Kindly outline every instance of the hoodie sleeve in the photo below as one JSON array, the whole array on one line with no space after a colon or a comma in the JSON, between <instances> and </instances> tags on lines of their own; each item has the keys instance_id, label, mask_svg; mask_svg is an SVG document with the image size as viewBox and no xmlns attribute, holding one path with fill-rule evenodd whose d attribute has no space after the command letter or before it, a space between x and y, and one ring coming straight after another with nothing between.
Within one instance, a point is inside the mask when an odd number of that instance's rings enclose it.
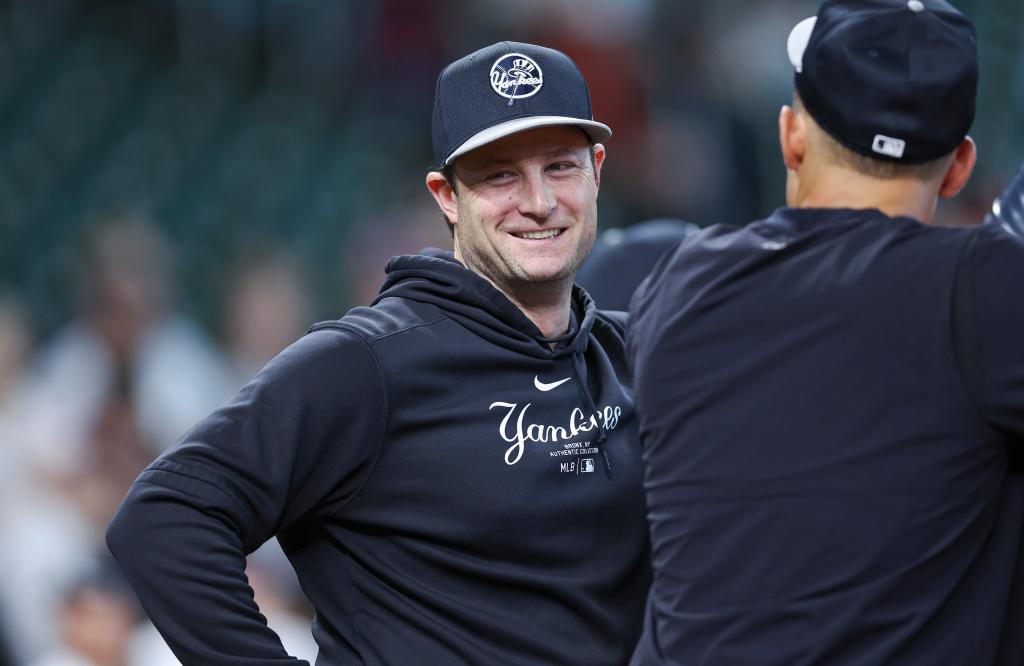
<instances>
[{"instance_id":1,"label":"hoodie sleeve","mask_svg":"<svg viewBox=\"0 0 1024 666\"><path fill-rule=\"evenodd\" d=\"M299 520L331 513L350 500L366 482L379 450L386 412L384 383L375 357L362 338L345 330L322 330L303 337L267 365L237 396L194 428L152 464L135 481L107 531L107 541L145 609L182 664L305 664L289 657L259 611L244 573L245 556L278 532Z\"/></svg>"},{"instance_id":2,"label":"hoodie sleeve","mask_svg":"<svg viewBox=\"0 0 1024 666\"><path fill-rule=\"evenodd\" d=\"M1024 444L1024 241L1008 234L997 227L982 227L976 255L974 282L977 324L980 334L980 355L982 370L982 406L991 424L1011 437L1012 441Z\"/></svg>"}]
</instances>

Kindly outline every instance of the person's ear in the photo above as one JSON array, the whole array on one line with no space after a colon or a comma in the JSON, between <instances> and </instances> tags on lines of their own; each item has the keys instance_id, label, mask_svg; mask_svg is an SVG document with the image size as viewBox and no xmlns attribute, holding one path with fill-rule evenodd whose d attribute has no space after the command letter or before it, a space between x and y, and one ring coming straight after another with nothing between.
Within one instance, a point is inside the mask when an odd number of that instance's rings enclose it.
<instances>
[{"instance_id":1,"label":"person's ear","mask_svg":"<svg viewBox=\"0 0 1024 666\"><path fill-rule=\"evenodd\" d=\"M939 196L945 198L953 197L967 184L976 162L977 150L974 142L969 136L964 138L955 151L953 159L944 177L939 190Z\"/></svg>"},{"instance_id":2,"label":"person's ear","mask_svg":"<svg viewBox=\"0 0 1024 666\"><path fill-rule=\"evenodd\" d=\"M426 185L436 202L444 216L453 224L458 224L457 200L457 196L451 184L440 172L432 171L426 175Z\"/></svg>"},{"instance_id":3,"label":"person's ear","mask_svg":"<svg viewBox=\"0 0 1024 666\"><path fill-rule=\"evenodd\" d=\"M801 167L806 151L807 128L803 115L785 104L780 110L779 119L779 138L782 157L787 170L796 171Z\"/></svg>"},{"instance_id":4,"label":"person's ear","mask_svg":"<svg viewBox=\"0 0 1024 666\"><path fill-rule=\"evenodd\" d=\"M593 145L594 159L595 183L598 188L600 187L602 166L606 157L606 147L601 143L596 143Z\"/></svg>"}]
</instances>

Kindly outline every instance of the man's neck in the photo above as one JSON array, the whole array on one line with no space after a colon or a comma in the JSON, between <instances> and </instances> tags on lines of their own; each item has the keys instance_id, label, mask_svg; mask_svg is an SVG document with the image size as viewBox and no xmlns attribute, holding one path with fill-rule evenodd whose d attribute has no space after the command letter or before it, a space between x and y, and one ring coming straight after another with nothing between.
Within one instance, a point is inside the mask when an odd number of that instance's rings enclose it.
<instances>
[{"instance_id":1,"label":"man's neck","mask_svg":"<svg viewBox=\"0 0 1024 666\"><path fill-rule=\"evenodd\" d=\"M548 282L536 282L516 281L512 284L499 283L490 277L487 271L468 263L455 243L454 257L462 264L486 280L501 292L531 320L546 338L555 338L565 333L569 327L571 304L572 277Z\"/></svg>"},{"instance_id":2,"label":"man's neck","mask_svg":"<svg viewBox=\"0 0 1024 666\"><path fill-rule=\"evenodd\" d=\"M878 179L860 173L856 171L839 167L829 168L822 168L810 178L802 178L794 192L790 192L787 198L789 206L799 208L830 208L877 209L891 217L906 216L930 225L934 216L937 200L936 188L932 184L913 178Z\"/></svg>"},{"instance_id":3,"label":"man's neck","mask_svg":"<svg viewBox=\"0 0 1024 666\"><path fill-rule=\"evenodd\" d=\"M538 328L546 338L554 338L564 334L568 330L570 321L572 280L559 283L531 284L512 290L499 288Z\"/></svg>"}]
</instances>

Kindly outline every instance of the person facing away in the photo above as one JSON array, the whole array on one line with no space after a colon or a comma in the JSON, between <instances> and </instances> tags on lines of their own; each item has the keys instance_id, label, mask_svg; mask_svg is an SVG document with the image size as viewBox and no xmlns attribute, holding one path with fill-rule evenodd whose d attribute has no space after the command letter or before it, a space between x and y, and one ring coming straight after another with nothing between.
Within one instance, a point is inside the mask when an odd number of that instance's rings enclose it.
<instances>
[{"instance_id":1,"label":"person facing away","mask_svg":"<svg viewBox=\"0 0 1024 666\"><path fill-rule=\"evenodd\" d=\"M624 664L639 635L650 577L641 463L631 396L619 378L625 374L623 322L599 312L585 292L573 286L573 275L595 242L597 197L609 128L593 120L586 83L574 63L558 50L504 41L471 54L445 67L437 82L432 135L438 165L425 182L451 228L455 251L391 258L383 288L374 303L314 328L270 363L233 400L186 434L137 479L108 530L108 543L157 628L184 664L294 664L258 611L243 573L243 556L276 534L317 614L312 630L320 650L316 664Z\"/></svg>"},{"instance_id":2,"label":"person facing away","mask_svg":"<svg viewBox=\"0 0 1024 666\"><path fill-rule=\"evenodd\" d=\"M1008 482L1008 453L1024 444L1024 301L1016 287L1024 283L1024 243L995 227L953 228L931 227L938 197L951 197L966 183L975 161L975 145L966 135L973 120L977 74L975 32L969 20L943 0L830 0L792 31L787 48L795 71L795 104L783 107L779 119L780 148L787 171L786 207L744 227L714 225L685 240L634 298L627 340L644 455L654 577L643 630L632 664L1010 664L1001 640L1021 629L1005 627L1015 560L1022 558L1023 495Z\"/></svg>"}]
</instances>

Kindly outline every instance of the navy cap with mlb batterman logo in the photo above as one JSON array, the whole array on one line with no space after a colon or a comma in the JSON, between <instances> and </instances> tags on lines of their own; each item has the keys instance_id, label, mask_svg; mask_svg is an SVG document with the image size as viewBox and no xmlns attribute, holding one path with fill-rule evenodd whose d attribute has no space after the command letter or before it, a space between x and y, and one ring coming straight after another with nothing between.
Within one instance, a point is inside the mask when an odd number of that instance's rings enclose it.
<instances>
[{"instance_id":1,"label":"navy cap with mlb batterman logo","mask_svg":"<svg viewBox=\"0 0 1024 666\"><path fill-rule=\"evenodd\" d=\"M965 137L973 121L978 74L975 30L968 19L944 0L826 0L816 16L804 20L791 31L786 49L795 71L795 86L806 109L819 125L848 148L873 158L911 164L933 160L953 151Z\"/></svg>"},{"instance_id":2,"label":"navy cap with mlb batterman logo","mask_svg":"<svg viewBox=\"0 0 1024 666\"><path fill-rule=\"evenodd\" d=\"M436 165L447 165L464 153L511 134L542 126L559 125L577 125L595 142L605 141L612 135L609 126L593 120L589 91L580 70L569 57L557 50L530 44L505 41L479 50L448 65L439 75L436 87L432 123L432 136Z\"/></svg>"}]
</instances>

